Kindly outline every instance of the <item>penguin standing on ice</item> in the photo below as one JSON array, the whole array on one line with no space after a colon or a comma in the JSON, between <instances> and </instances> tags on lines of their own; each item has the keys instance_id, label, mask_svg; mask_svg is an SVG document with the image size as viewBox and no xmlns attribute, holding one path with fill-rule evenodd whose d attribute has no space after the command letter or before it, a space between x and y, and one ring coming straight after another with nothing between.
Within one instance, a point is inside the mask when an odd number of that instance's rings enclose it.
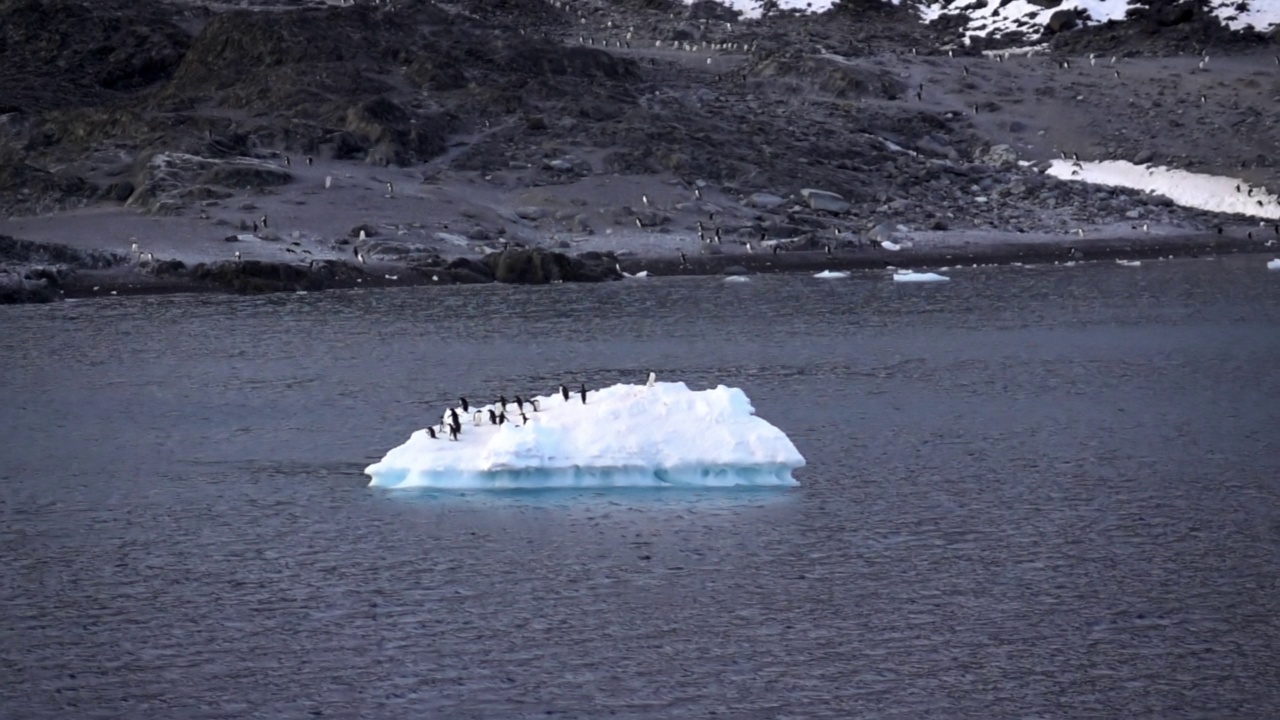
<instances>
[{"instance_id":1,"label":"penguin standing on ice","mask_svg":"<svg viewBox=\"0 0 1280 720\"><path fill-rule=\"evenodd\" d=\"M498 424L497 413L491 407L488 411L488 416L490 424L494 425Z\"/></svg>"},{"instance_id":2,"label":"penguin standing on ice","mask_svg":"<svg viewBox=\"0 0 1280 720\"><path fill-rule=\"evenodd\" d=\"M587 396L587 391L585 387L585 384L581 384L579 392L581 400L584 405L586 404Z\"/></svg>"},{"instance_id":3,"label":"penguin standing on ice","mask_svg":"<svg viewBox=\"0 0 1280 720\"><path fill-rule=\"evenodd\" d=\"M646 387L653 387L656 382L656 372L651 371L648 376Z\"/></svg>"},{"instance_id":4,"label":"penguin standing on ice","mask_svg":"<svg viewBox=\"0 0 1280 720\"><path fill-rule=\"evenodd\" d=\"M449 425L449 432L450 440L457 441L459 437L460 433L460 425Z\"/></svg>"},{"instance_id":5,"label":"penguin standing on ice","mask_svg":"<svg viewBox=\"0 0 1280 720\"><path fill-rule=\"evenodd\" d=\"M438 439L434 428L432 427L425 428L431 439Z\"/></svg>"},{"instance_id":6,"label":"penguin standing on ice","mask_svg":"<svg viewBox=\"0 0 1280 720\"><path fill-rule=\"evenodd\" d=\"M464 397L460 397L461 406L464 412L469 412L469 404L468 400Z\"/></svg>"},{"instance_id":7,"label":"penguin standing on ice","mask_svg":"<svg viewBox=\"0 0 1280 720\"><path fill-rule=\"evenodd\" d=\"M523 414L524 401L522 399L519 395L516 395L514 399L518 409L521 414Z\"/></svg>"},{"instance_id":8,"label":"penguin standing on ice","mask_svg":"<svg viewBox=\"0 0 1280 720\"><path fill-rule=\"evenodd\" d=\"M563 398L566 402L569 400L570 394L568 389L563 383L559 387L560 392Z\"/></svg>"}]
</instances>

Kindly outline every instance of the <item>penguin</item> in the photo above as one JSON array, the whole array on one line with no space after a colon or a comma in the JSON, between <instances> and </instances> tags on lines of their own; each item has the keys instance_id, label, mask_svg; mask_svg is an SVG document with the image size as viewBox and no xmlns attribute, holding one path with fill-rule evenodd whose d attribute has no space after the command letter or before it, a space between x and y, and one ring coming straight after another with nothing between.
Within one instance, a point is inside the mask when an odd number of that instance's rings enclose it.
<instances>
[{"instance_id":1,"label":"penguin","mask_svg":"<svg viewBox=\"0 0 1280 720\"><path fill-rule=\"evenodd\" d=\"M234 254L235 259L238 263L239 262L241 261L241 252L237 250Z\"/></svg>"},{"instance_id":2,"label":"penguin","mask_svg":"<svg viewBox=\"0 0 1280 720\"><path fill-rule=\"evenodd\" d=\"M506 415L504 411L499 413L497 417L497 424L500 426L506 423L508 419Z\"/></svg>"},{"instance_id":3,"label":"penguin","mask_svg":"<svg viewBox=\"0 0 1280 720\"><path fill-rule=\"evenodd\" d=\"M568 389L565 385L561 384L559 387L560 392L563 398L566 402L569 400L570 394Z\"/></svg>"},{"instance_id":4,"label":"penguin","mask_svg":"<svg viewBox=\"0 0 1280 720\"><path fill-rule=\"evenodd\" d=\"M386 186L388 194L393 194L394 192L394 186L392 182L388 181L386 184Z\"/></svg>"},{"instance_id":5,"label":"penguin","mask_svg":"<svg viewBox=\"0 0 1280 720\"><path fill-rule=\"evenodd\" d=\"M694 191L695 199L700 200L702 200L702 193L700 188L695 187Z\"/></svg>"},{"instance_id":6,"label":"penguin","mask_svg":"<svg viewBox=\"0 0 1280 720\"><path fill-rule=\"evenodd\" d=\"M520 413L521 421L521 425L527 425L529 421L529 420L526 414L522 412Z\"/></svg>"},{"instance_id":7,"label":"penguin","mask_svg":"<svg viewBox=\"0 0 1280 720\"><path fill-rule=\"evenodd\" d=\"M468 400L464 397L460 397L460 403L464 413L469 411L469 404Z\"/></svg>"},{"instance_id":8,"label":"penguin","mask_svg":"<svg viewBox=\"0 0 1280 720\"><path fill-rule=\"evenodd\" d=\"M353 256L357 258L358 259L360 259L361 255L358 246L354 246L353 249Z\"/></svg>"},{"instance_id":9,"label":"penguin","mask_svg":"<svg viewBox=\"0 0 1280 720\"><path fill-rule=\"evenodd\" d=\"M772 254L776 255L779 254L780 250L780 246L776 244L772 246Z\"/></svg>"},{"instance_id":10,"label":"penguin","mask_svg":"<svg viewBox=\"0 0 1280 720\"><path fill-rule=\"evenodd\" d=\"M428 434L431 439L438 439L434 428L431 427L426 428Z\"/></svg>"},{"instance_id":11,"label":"penguin","mask_svg":"<svg viewBox=\"0 0 1280 720\"><path fill-rule=\"evenodd\" d=\"M460 426L460 421L459 416L456 409L450 408L449 412L452 424Z\"/></svg>"},{"instance_id":12,"label":"penguin","mask_svg":"<svg viewBox=\"0 0 1280 720\"><path fill-rule=\"evenodd\" d=\"M259 225L257 221L254 221L252 224L253 232L256 233L259 231Z\"/></svg>"},{"instance_id":13,"label":"penguin","mask_svg":"<svg viewBox=\"0 0 1280 720\"><path fill-rule=\"evenodd\" d=\"M650 202L648 197L647 194L642 194L642 201L645 206L648 207L650 206Z\"/></svg>"},{"instance_id":14,"label":"penguin","mask_svg":"<svg viewBox=\"0 0 1280 720\"><path fill-rule=\"evenodd\" d=\"M508 401L504 395L500 395L499 400L500 405L502 410L506 410L505 409L508 403Z\"/></svg>"},{"instance_id":15,"label":"penguin","mask_svg":"<svg viewBox=\"0 0 1280 720\"><path fill-rule=\"evenodd\" d=\"M1070 247L1068 250L1069 257L1073 260L1078 260L1083 259L1084 254L1074 247Z\"/></svg>"},{"instance_id":16,"label":"penguin","mask_svg":"<svg viewBox=\"0 0 1280 720\"><path fill-rule=\"evenodd\" d=\"M473 424L477 426L483 424L484 412L478 408L472 415Z\"/></svg>"},{"instance_id":17,"label":"penguin","mask_svg":"<svg viewBox=\"0 0 1280 720\"><path fill-rule=\"evenodd\" d=\"M519 411L523 414L524 402L520 396L516 395L514 399L516 404Z\"/></svg>"},{"instance_id":18,"label":"penguin","mask_svg":"<svg viewBox=\"0 0 1280 720\"><path fill-rule=\"evenodd\" d=\"M684 251L679 251L680 263L680 268L688 268L687 257Z\"/></svg>"},{"instance_id":19,"label":"penguin","mask_svg":"<svg viewBox=\"0 0 1280 720\"><path fill-rule=\"evenodd\" d=\"M449 432L450 440L454 441L458 440L460 434L460 430L459 426L455 425L449 425Z\"/></svg>"},{"instance_id":20,"label":"penguin","mask_svg":"<svg viewBox=\"0 0 1280 720\"><path fill-rule=\"evenodd\" d=\"M581 400L584 405L586 404L587 395L587 391L585 387L585 384L581 384L579 392Z\"/></svg>"},{"instance_id":21,"label":"penguin","mask_svg":"<svg viewBox=\"0 0 1280 720\"><path fill-rule=\"evenodd\" d=\"M635 223L637 227L638 228L643 229L643 225L642 220L638 217L635 218Z\"/></svg>"},{"instance_id":22,"label":"penguin","mask_svg":"<svg viewBox=\"0 0 1280 720\"><path fill-rule=\"evenodd\" d=\"M540 410L540 403L537 398L533 398L528 401L530 405L535 413Z\"/></svg>"},{"instance_id":23,"label":"penguin","mask_svg":"<svg viewBox=\"0 0 1280 720\"><path fill-rule=\"evenodd\" d=\"M831 244L827 244L824 246L825 254L829 256L833 254L833 250Z\"/></svg>"},{"instance_id":24,"label":"penguin","mask_svg":"<svg viewBox=\"0 0 1280 720\"><path fill-rule=\"evenodd\" d=\"M262 228L264 229L268 228L268 217L264 214L260 220Z\"/></svg>"},{"instance_id":25,"label":"penguin","mask_svg":"<svg viewBox=\"0 0 1280 720\"><path fill-rule=\"evenodd\" d=\"M291 166L291 161L290 156L286 155L284 157L284 162L287 168Z\"/></svg>"},{"instance_id":26,"label":"penguin","mask_svg":"<svg viewBox=\"0 0 1280 720\"><path fill-rule=\"evenodd\" d=\"M324 183L325 189L330 189L332 182L332 176L326 176Z\"/></svg>"},{"instance_id":27,"label":"penguin","mask_svg":"<svg viewBox=\"0 0 1280 720\"><path fill-rule=\"evenodd\" d=\"M309 155L306 158L306 163L309 167L313 165L313 157Z\"/></svg>"},{"instance_id":28,"label":"penguin","mask_svg":"<svg viewBox=\"0 0 1280 720\"><path fill-rule=\"evenodd\" d=\"M497 414L494 409L490 408L488 412L489 423L494 425L498 424L498 418Z\"/></svg>"},{"instance_id":29,"label":"penguin","mask_svg":"<svg viewBox=\"0 0 1280 720\"><path fill-rule=\"evenodd\" d=\"M653 387L656 382L656 372L651 371L648 376L646 387Z\"/></svg>"}]
</instances>

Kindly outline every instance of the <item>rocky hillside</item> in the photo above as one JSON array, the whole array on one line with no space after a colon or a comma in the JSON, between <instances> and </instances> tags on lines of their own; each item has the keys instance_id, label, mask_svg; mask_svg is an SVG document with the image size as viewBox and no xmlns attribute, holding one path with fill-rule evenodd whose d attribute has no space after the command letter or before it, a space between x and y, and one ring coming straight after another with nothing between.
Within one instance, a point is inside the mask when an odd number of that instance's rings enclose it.
<instances>
[{"instance_id":1,"label":"rocky hillside","mask_svg":"<svg viewBox=\"0 0 1280 720\"><path fill-rule=\"evenodd\" d=\"M0 0L0 211L22 216L106 205L205 219L243 193L269 194L296 181L296 166L306 158L377 168L410 169L427 184L462 173L507 181L509 190L571 184L596 176L649 176L688 187L708 187L740 200L759 192L785 198L812 187L840 194L842 215L856 231L890 220L922 227L1064 230L1082 222L1115 222L1140 216L1182 222L1217 222L1121 191L1103 193L1040 176L1032 164L1071 150L1086 159L1138 157L1205 170L1240 173L1276 185L1280 68L1271 63L1276 38L1229 30L1195 1L1149 0L1122 22L1089 25L1061 21L1041 31L1047 56L996 61L979 51L1027 42L1029 30L957 44L957 30L970 21L960 10L921 24L916 3L844 0L822 15L780 12L749 22L721 3L666 0L396 0L386 3L255 0L235 5L165 0ZM1220 73L1196 75L1186 52L1241 56ZM1061 72L1062 58L1119 55L1120 68ZM668 213L636 221L640 228L693 226ZM1222 103L1231 117L1194 116L1196 99ZM1147 55L1167 55L1169 64L1141 64Z\"/></svg>"}]
</instances>

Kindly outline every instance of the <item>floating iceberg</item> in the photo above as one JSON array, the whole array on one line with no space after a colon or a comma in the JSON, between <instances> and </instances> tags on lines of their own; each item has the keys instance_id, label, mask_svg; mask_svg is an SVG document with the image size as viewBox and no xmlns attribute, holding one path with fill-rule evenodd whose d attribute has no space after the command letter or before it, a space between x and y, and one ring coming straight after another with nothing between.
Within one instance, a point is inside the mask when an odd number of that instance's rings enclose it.
<instances>
[{"instance_id":1,"label":"floating iceberg","mask_svg":"<svg viewBox=\"0 0 1280 720\"><path fill-rule=\"evenodd\" d=\"M1268 270L1280 270L1280 258L1279 258L1268 261L1267 266Z\"/></svg>"},{"instance_id":2,"label":"floating iceberg","mask_svg":"<svg viewBox=\"0 0 1280 720\"><path fill-rule=\"evenodd\" d=\"M921 273L909 271L898 271L893 277L894 282L943 282L948 281L951 279L939 274L928 272Z\"/></svg>"},{"instance_id":3,"label":"floating iceberg","mask_svg":"<svg viewBox=\"0 0 1280 720\"><path fill-rule=\"evenodd\" d=\"M842 279L850 277L850 273L845 271L836 271L824 270L814 275L813 277L823 279Z\"/></svg>"},{"instance_id":4,"label":"floating iceberg","mask_svg":"<svg viewBox=\"0 0 1280 720\"><path fill-rule=\"evenodd\" d=\"M585 405L577 392L525 401L523 416L514 403L507 403L508 423L495 425L488 422L489 410L500 411L496 404L472 409L468 414L457 408L462 430L457 442L449 439L446 431L433 438L426 428L413 433L409 440L366 469L371 486L396 488L489 489L566 487L757 486L796 486L791 472L806 462L785 433L758 416L743 390L722 386L697 392L678 382L640 386L623 384L588 392Z\"/></svg>"}]
</instances>

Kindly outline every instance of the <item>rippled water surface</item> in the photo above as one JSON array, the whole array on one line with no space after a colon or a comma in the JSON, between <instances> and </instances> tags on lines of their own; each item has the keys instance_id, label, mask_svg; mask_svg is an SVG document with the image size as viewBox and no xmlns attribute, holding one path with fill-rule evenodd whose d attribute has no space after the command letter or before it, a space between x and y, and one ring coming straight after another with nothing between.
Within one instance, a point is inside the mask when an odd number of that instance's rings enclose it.
<instances>
[{"instance_id":1,"label":"rippled water surface","mask_svg":"<svg viewBox=\"0 0 1280 720\"><path fill-rule=\"evenodd\" d=\"M954 271L951 284L898 286L879 274L832 281L785 275L731 285L713 278L657 279L596 286L437 288L243 298L192 296L103 300L0 309L0 716L7 718L481 718L556 717L901 718L1148 717L1277 718L1280 709L1280 280L1257 257L1228 260ZM456 397L551 391L561 379L595 385L643 379L648 370L701 387L720 382L745 388L761 415L789 433L808 460L797 489L531 492L453 494L370 490L360 471Z\"/></svg>"}]
</instances>

